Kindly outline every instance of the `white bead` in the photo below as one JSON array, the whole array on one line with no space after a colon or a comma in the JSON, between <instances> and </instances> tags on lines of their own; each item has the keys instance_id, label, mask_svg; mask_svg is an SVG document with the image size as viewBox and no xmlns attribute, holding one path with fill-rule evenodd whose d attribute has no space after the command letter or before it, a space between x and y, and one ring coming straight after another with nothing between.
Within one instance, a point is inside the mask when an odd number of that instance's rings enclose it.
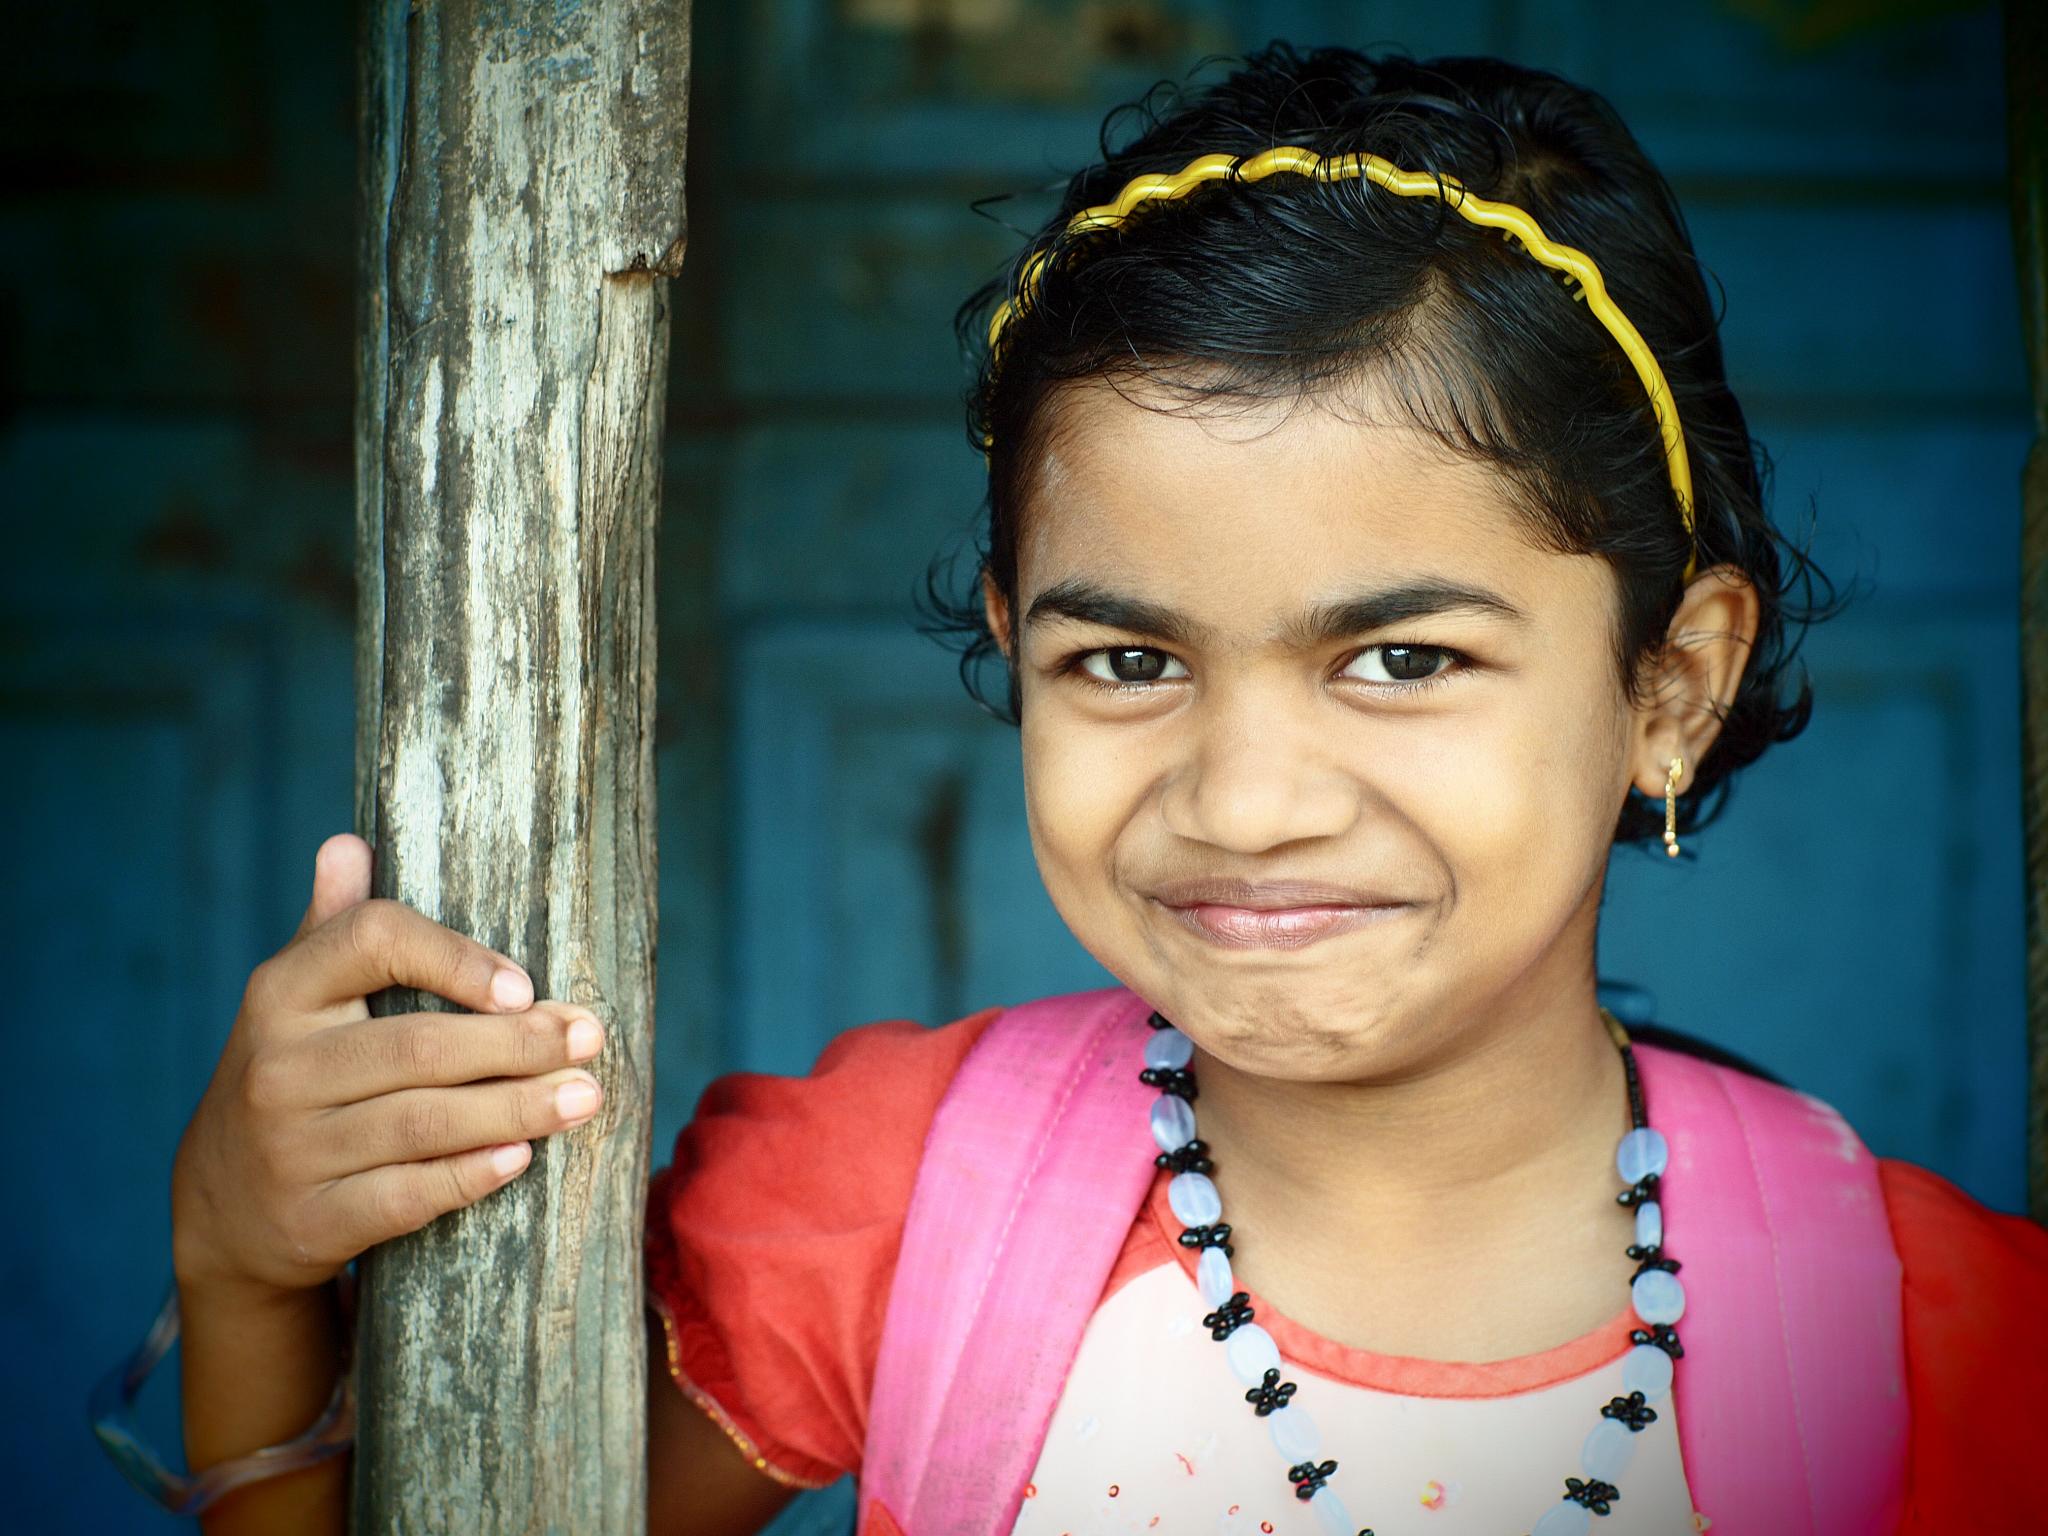
<instances>
[{"instance_id":1,"label":"white bead","mask_svg":"<svg viewBox=\"0 0 2048 1536\"><path fill-rule=\"evenodd\" d=\"M1173 1152L1195 1138L1195 1119L1193 1110L1187 1102L1176 1095L1161 1094L1149 1111L1152 1134L1162 1151Z\"/></svg>"},{"instance_id":2,"label":"white bead","mask_svg":"<svg viewBox=\"0 0 2048 1536\"><path fill-rule=\"evenodd\" d=\"M1582 1447L1581 1458L1582 1471L1587 1478L1615 1483L1631 1461L1634 1451L1635 1434L1621 1420L1604 1418L1588 1433Z\"/></svg>"},{"instance_id":3,"label":"white bead","mask_svg":"<svg viewBox=\"0 0 2048 1536\"><path fill-rule=\"evenodd\" d=\"M1211 1307L1220 1307L1234 1292L1234 1280L1228 1258L1220 1247L1207 1247L1202 1249L1198 1260L1196 1274L1198 1289L1203 1301Z\"/></svg>"},{"instance_id":4,"label":"white bead","mask_svg":"<svg viewBox=\"0 0 2048 1536\"><path fill-rule=\"evenodd\" d=\"M1660 1202L1648 1201L1636 1208L1635 1245L1646 1249L1660 1246L1663 1239L1663 1231Z\"/></svg>"},{"instance_id":5,"label":"white bead","mask_svg":"<svg viewBox=\"0 0 2048 1536\"><path fill-rule=\"evenodd\" d=\"M1190 1227L1212 1225L1218 1221L1222 1211L1220 1195L1212 1181L1205 1175L1193 1172L1178 1174L1168 1184L1168 1195L1171 1211L1184 1225Z\"/></svg>"},{"instance_id":6,"label":"white bead","mask_svg":"<svg viewBox=\"0 0 2048 1536\"><path fill-rule=\"evenodd\" d=\"M1683 1287L1674 1274L1662 1270L1648 1270L1631 1283L1632 1301L1638 1317L1647 1324L1675 1324L1683 1315L1685 1303Z\"/></svg>"},{"instance_id":7,"label":"white bead","mask_svg":"<svg viewBox=\"0 0 2048 1536\"><path fill-rule=\"evenodd\" d=\"M1622 1377L1624 1392L1642 1391L1647 1402L1658 1402L1670 1389L1674 1371L1672 1357L1663 1349L1654 1345L1636 1345L1624 1358Z\"/></svg>"},{"instance_id":8,"label":"white bead","mask_svg":"<svg viewBox=\"0 0 2048 1536\"><path fill-rule=\"evenodd\" d=\"M1154 1030L1144 1048L1144 1059L1146 1067L1165 1070L1178 1070L1186 1067L1193 1056L1193 1043L1175 1027Z\"/></svg>"},{"instance_id":9,"label":"white bead","mask_svg":"<svg viewBox=\"0 0 2048 1536\"><path fill-rule=\"evenodd\" d=\"M1327 1484L1316 1491L1308 1501L1310 1508L1317 1516L1319 1525L1330 1536L1354 1536L1355 1528L1343 1503L1332 1487Z\"/></svg>"},{"instance_id":10,"label":"white bead","mask_svg":"<svg viewBox=\"0 0 2048 1536\"><path fill-rule=\"evenodd\" d=\"M1624 1182L1632 1186L1652 1173L1662 1175L1668 1163L1668 1146L1662 1133L1653 1128L1631 1129L1621 1140L1617 1150L1617 1167Z\"/></svg>"},{"instance_id":11,"label":"white bead","mask_svg":"<svg viewBox=\"0 0 2048 1536\"><path fill-rule=\"evenodd\" d=\"M1563 1499L1550 1508L1534 1526L1531 1536L1586 1536L1592 1518L1590 1510L1574 1501Z\"/></svg>"},{"instance_id":12,"label":"white bead","mask_svg":"<svg viewBox=\"0 0 2048 1536\"><path fill-rule=\"evenodd\" d=\"M1274 1410L1267 1418L1274 1447L1291 1466L1309 1460L1317 1455L1321 1446L1319 1430L1305 1410L1291 1405Z\"/></svg>"},{"instance_id":13,"label":"white bead","mask_svg":"<svg viewBox=\"0 0 2048 1536\"><path fill-rule=\"evenodd\" d=\"M1261 1385L1266 1371L1281 1368L1281 1359L1275 1342L1267 1331L1254 1322L1242 1325L1230 1334L1226 1343L1226 1357L1233 1374L1247 1387Z\"/></svg>"}]
</instances>

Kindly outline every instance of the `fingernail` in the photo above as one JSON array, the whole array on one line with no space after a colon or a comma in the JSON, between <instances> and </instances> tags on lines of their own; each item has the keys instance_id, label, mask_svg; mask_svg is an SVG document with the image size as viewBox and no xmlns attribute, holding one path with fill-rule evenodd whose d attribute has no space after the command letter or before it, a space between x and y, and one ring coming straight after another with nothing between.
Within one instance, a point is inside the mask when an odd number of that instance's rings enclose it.
<instances>
[{"instance_id":1,"label":"fingernail","mask_svg":"<svg viewBox=\"0 0 2048 1536\"><path fill-rule=\"evenodd\" d=\"M570 1024L567 1033L567 1047L571 1059L579 1062L595 1056L603 1046L603 1029L594 1018L579 1017Z\"/></svg>"},{"instance_id":2,"label":"fingernail","mask_svg":"<svg viewBox=\"0 0 2048 1536\"><path fill-rule=\"evenodd\" d=\"M595 1111L599 1100L599 1091L593 1080L575 1079L560 1085L555 1096L555 1105L558 1113L565 1121L574 1121L586 1118Z\"/></svg>"},{"instance_id":3,"label":"fingernail","mask_svg":"<svg viewBox=\"0 0 2048 1536\"><path fill-rule=\"evenodd\" d=\"M531 1157L531 1147L527 1142L502 1145L493 1151L490 1160L493 1171L500 1177L508 1177L525 1167Z\"/></svg>"},{"instance_id":4,"label":"fingernail","mask_svg":"<svg viewBox=\"0 0 2048 1536\"><path fill-rule=\"evenodd\" d=\"M499 968L494 976L491 987L491 995L499 1007L510 1009L521 1009L530 1005L533 999L532 987L529 979L520 972L509 968Z\"/></svg>"}]
</instances>

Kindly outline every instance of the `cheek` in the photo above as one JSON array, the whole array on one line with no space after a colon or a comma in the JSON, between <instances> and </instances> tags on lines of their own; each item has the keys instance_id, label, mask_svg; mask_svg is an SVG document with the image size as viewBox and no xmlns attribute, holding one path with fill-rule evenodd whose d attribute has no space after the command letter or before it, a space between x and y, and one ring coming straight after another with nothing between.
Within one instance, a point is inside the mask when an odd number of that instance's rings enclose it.
<instances>
[{"instance_id":1,"label":"cheek","mask_svg":"<svg viewBox=\"0 0 2048 1536\"><path fill-rule=\"evenodd\" d=\"M1106 891L1116 839L1128 823L1144 787L1131 779L1136 767L1129 754L1112 746L1107 733L1076 729L1053 709L1026 707L1021 745L1026 811L1034 850L1045 885L1062 911Z\"/></svg>"},{"instance_id":2,"label":"cheek","mask_svg":"<svg viewBox=\"0 0 2048 1536\"><path fill-rule=\"evenodd\" d=\"M1605 867L1615 812L1610 788L1621 770L1627 737L1611 700L1552 696L1542 708L1476 716L1461 728L1417 736L1398 776L1374 775L1379 787L1442 862L1459 904L1485 909L1488 927L1514 928L1550 920L1581 898L1589 871Z\"/></svg>"},{"instance_id":3,"label":"cheek","mask_svg":"<svg viewBox=\"0 0 2048 1536\"><path fill-rule=\"evenodd\" d=\"M1464 766L1468 828L1461 834L1445 833L1470 852L1466 874L1526 908L1529 918L1539 921L1574 907L1608 859L1616 810L1610 791L1624 757L1625 735L1606 699L1561 699L1539 717L1512 720L1500 740Z\"/></svg>"}]
</instances>

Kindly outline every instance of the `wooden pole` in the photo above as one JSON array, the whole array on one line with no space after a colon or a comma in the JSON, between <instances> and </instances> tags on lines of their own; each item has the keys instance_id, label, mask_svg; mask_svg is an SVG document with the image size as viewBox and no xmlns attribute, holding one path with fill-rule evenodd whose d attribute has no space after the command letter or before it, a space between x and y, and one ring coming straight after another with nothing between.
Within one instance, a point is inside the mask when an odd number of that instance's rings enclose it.
<instances>
[{"instance_id":1,"label":"wooden pole","mask_svg":"<svg viewBox=\"0 0 2048 1536\"><path fill-rule=\"evenodd\" d=\"M2023 700L2023 818L2027 865L2026 930L2028 972L2029 1089L2029 1202L2034 1219L2048 1222L2048 100L2048 12L2032 0L2007 0L2004 8L2009 155L2016 268L2025 345L2032 385L2035 433L2024 469L2020 563Z\"/></svg>"},{"instance_id":2,"label":"wooden pole","mask_svg":"<svg viewBox=\"0 0 2048 1536\"><path fill-rule=\"evenodd\" d=\"M607 1025L603 1110L585 1128L538 1143L534 1164L504 1192L366 1257L358 1334L359 1427L353 1508L356 1532L642 1532L645 1364L640 1248L648 1159L656 902L654 745L654 562L669 321L665 282L681 261L688 1L371 0L362 50L356 825L376 848L376 889L525 963L541 995L590 1005ZM394 992L379 1011L447 1007L440 999Z\"/></svg>"}]
</instances>

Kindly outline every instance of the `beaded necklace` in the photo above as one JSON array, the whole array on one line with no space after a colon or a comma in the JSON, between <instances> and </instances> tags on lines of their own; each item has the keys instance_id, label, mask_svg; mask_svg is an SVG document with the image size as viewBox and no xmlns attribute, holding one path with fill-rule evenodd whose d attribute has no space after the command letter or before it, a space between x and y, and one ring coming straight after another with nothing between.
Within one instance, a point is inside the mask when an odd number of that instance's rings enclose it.
<instances>
[{"instance_id":1,"label":"beaded necklace","mask_svg":"<svg viewBox=\"0 0 2048 1536\"><path fill-rule=\"evenodd\" d=\"M1318 1430L1304 1409L1292 1403L1297 1384L1283 1380L1277 1343L1256 1321L1248 1293L1235 1290L1230 1260L1234 1252L1206 1144L1195 1137L1193 1042L1155 1010L1140 1079L1161 1092L1149 1111L1151 1132L1161 1150L1154 1164L1173 1173L1167 1189L1170 1208L1184 1226L1179 1242L1199 1251L1196 1278L1202 1300L1214 1309L1202 1319L1212 1338L1225 1344L1226 1358L1256 1416L1265 1419L1275 1448L1287 1463L1287 1479L1330 1536L1350 1536L1351 1518L1329 1481L1339 1467L1335 1459L1316 1460L1322 1448ZM1632 1459L1635 1436L1659 1417L1651 1405L1670 1392L1675 1360L1684 1354L1674 1327L1686 1304L1676 1261L1663 1256L1664 1232L1659 1186L1669 1158L1666 1139L1649 1126L1636 1064L1626 1031L1604 1008L1601 1015L1623 1058L1632 1126L1617 1146L1617 1169L1625 1185L1616 1202L1635 1211L1635 1239L1625 1254L1638 1263L1630 1282L1632 1305L1644 1328L1634 1329L1622 1369L1625 1394L1609 1400L1581 1447L1581 1475L1564 1478L1565 1492L1536 1522L1529 1536L1585 1536L1595 1515L1606 1516L1621 1496L1614 1482Z\"/></svg>"}]
</instances>

